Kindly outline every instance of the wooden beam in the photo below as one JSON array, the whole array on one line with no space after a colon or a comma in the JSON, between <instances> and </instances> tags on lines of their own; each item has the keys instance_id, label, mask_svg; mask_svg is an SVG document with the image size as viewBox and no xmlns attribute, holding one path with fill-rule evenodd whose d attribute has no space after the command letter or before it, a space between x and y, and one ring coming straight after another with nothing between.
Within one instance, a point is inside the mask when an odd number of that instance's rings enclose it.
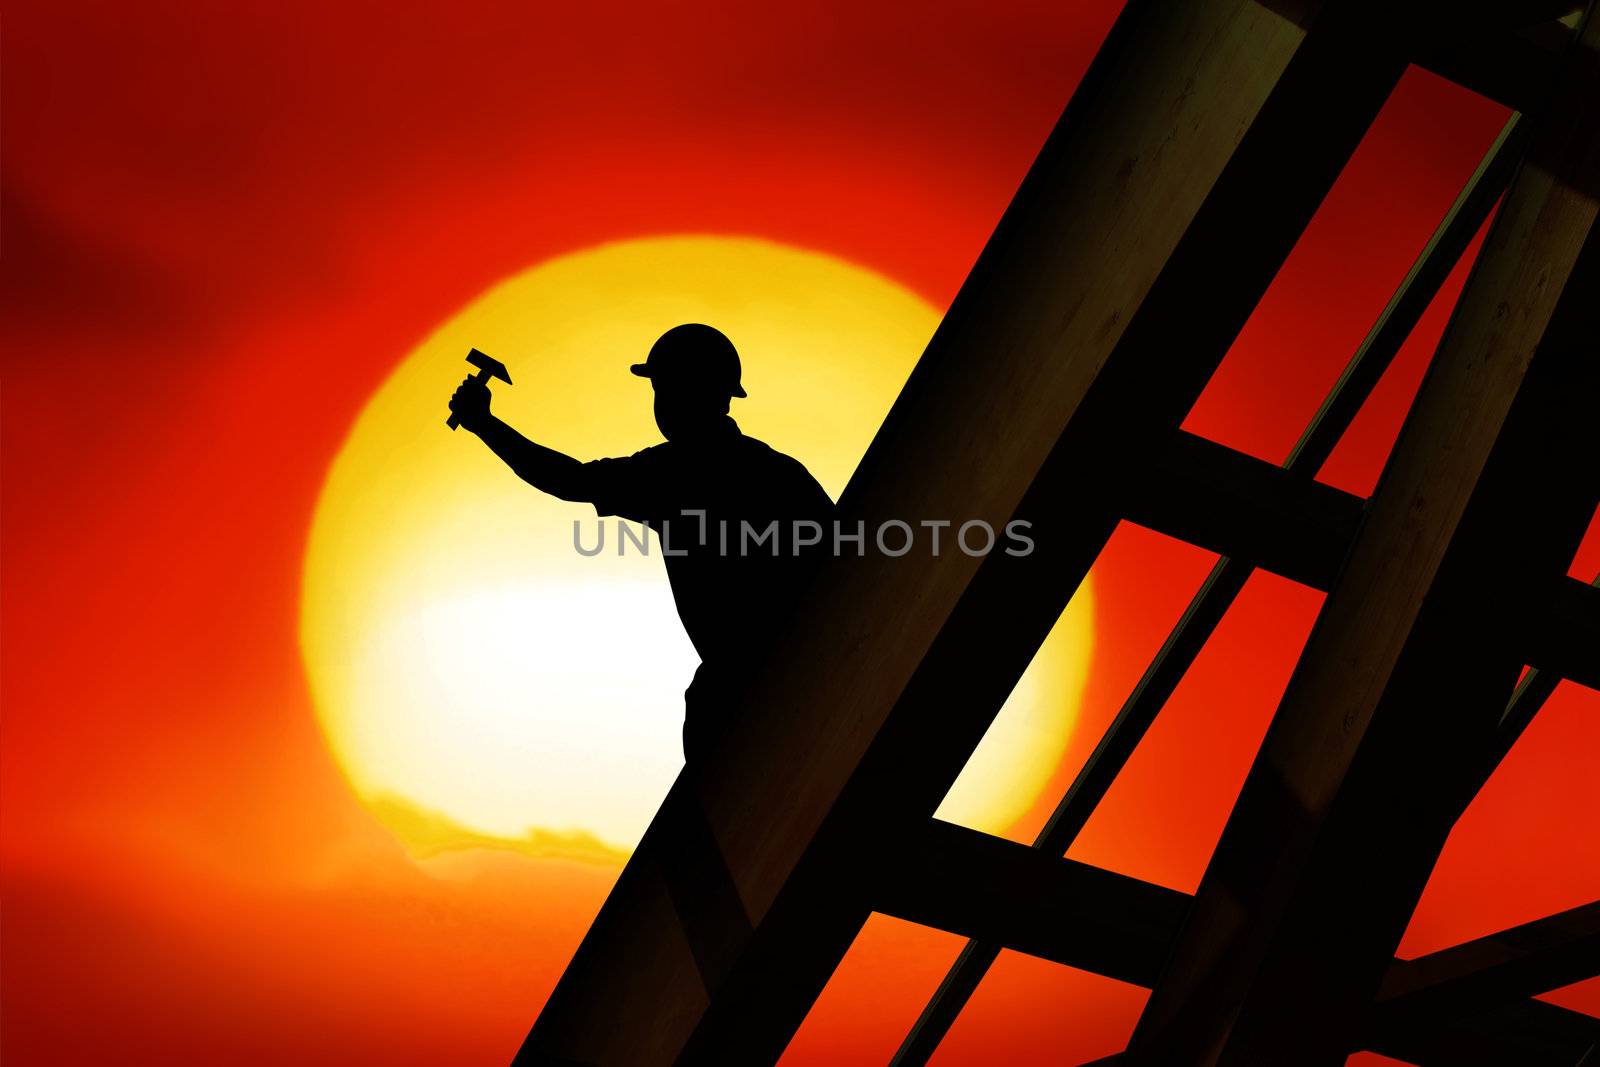
<instances>
[{"instance_id":1,"label":"wooden beam","mask_svg":"<svg viewBox=\"0 0 1600 1067\"><path fill-rule=\"evenodd\" d=\"M1541 669L1595 689L1600 689L1600 587L1564 576L1557 582L1544 610L1533 617L1526 650L1527 662Z\"/></svg>"},{"instance_id":2,"label":"wooden beam","mask_svg":"<svg viewBox=\"0 0 1600 1067\"><path fill-rule=\"evenodd\" d=\"M871 899L872 909L914 923L993 942L1009 949L1145 987L1151 986L1191 899L1187 894L1074 861L1058 858L1020 844L937 819L929 819L922 833L907 835L904 849L882 870Z\"/></svg>"},{"instance_id":3,"label":"wooden beam","mask_svg":"<svg viewBox=\"0 0 1600 1067\"><path fill-rule=\"evenodd\" d=\"M1140 986L1152 986L1193 899L1188 894L1070 860L1055 858L1033 848L933 818L885 864L872 899L874 911ZM1459 1048L1466 1032L1505 1055L1497 1063L1542 1064L1545 1050L1567 1048L1581 1028L1539 1009L1517 1012L1524 998L1589 976L1600 959L1600 904L1593 904L1411 961L1392 960L1386 971L1375 1024L1364 1045L1384 1052L1424 1053L1422 1062L1457 1062L1438 1059L1439 1050ZM1480 1023L1481 1018L1504 1018L1505 1023ZM1473 1022L1463 1031L1458 1020L1470 1016Z\"/></svg>"},{"instance_id":4,"label":"wooden beam","mask_svg":"<svg viewBox=\"0 0 1600 1067\"><path fill-rule=\"evenodd\" d=\"M925 1063L1003 947L1089 970L1088 957L1072 945L1079 934L1050 917L1034 924L1057 932L1059 939L1043 945L1030 933L1016 933L1005 919L1015 911L1033 916L1040 908L1036 895L1046 896L1045 907L1079 894L1086 901L1088 882L1056 868L1050 858L1069 846L1092 806L1072 803L1096 781L1110 779L1082 772L1025 858L1019 844L973 843L974 831L935 825L910 859L902 860L875 900L877 911L971 937L892 1063ZM1533 1000L1449 1019L1395 1019L1379 1031L1369 1027L1368 1048L1408 1062L1453 1067L1515 1063L1530 1067L1572 1067L1591 1046L1600 1051L1600 1021ZM1169 930L1111 920L1113 925L1132 930L1124 952L1107 976L1144 973L1150 959L1167 952L1177 933L1182 908L1160 897L1173 892L1141 882L1107 904L1111 911L1138 901L1145 915L1168 913L1173 924ZM1477 779L1484 782L1556 687L1554 676L1527 671L1505 710ZM933 888L959 884L973 873L978 871L992 883L984 892L1005 897L1004 907L981 909L960 899L918 900ZM1116 731L1112 729L1085 766L1090 772ZM1386 976L1412 962L1395 960ZM1208 602L1203 589L1191 612ZM1095 1063L1121 1063L1121 1053ZM1182 622L1167 645L1186 633ZM1182 909L1192 898L1183 893ZM1159 654L1152 670L1164 661Z\"/></svg>"},{"instance_id":5,"label":"wooden beam","mask_svg":"<svg viewBox=\"0 0 1600 1067\"><path fill-rule=\"evenodd\" d=\"M1502 194L1521 155L1527 127L1519 115L1511 117L1436 228L1284 462L1285 469L1307 478L1316 475ZM1217 562L1037 836L1033 847L1058 857L1066 852L1253 571L1249 562L1224 557ZM974 940L965 946L894 1056L891 1067L919 1067L926 1063L996 957L999 946ZM1516 732L1508 729L1508 748Z\"/></svg>"},{"instance_id":6,"label":"wooden beam","mask_svg":"<svg viewBox=\"0 0 1600 1067\"><path fill-rule=\"evenodd\" d=\"M1385 1032L1474 1014L1600 975L1600 902L1594 902L1408 961L1395 961L1385 972L1369 1028L1377 1038L1368 1040L1374 1046Z\"/></svg>"},{"instance_id":7,"label":"wooden beam","mask_svg":"<svg viewBox=\"0 0 1600 1067\"><path fill-rule=\"evenodd\" d=\"M1594 228L1600 180L1600 24L1590 19L1567 57L1558 92L1532 137L1528 160L1514 179L1388 464L1339 582L1330 593L1228 823L1162 979L1153 991L1129 1049L1134 1063L1339 1064L1453 822L1464 807L1522 665L1515 626L1535 608L1529 599L1563 574L1600 497L1600 469L1577 458L1600 454L1600 426L1592 417L1600 376L1591 343L1600 332L1600 240Z\"/></svg>"},{"instance_id":8,"label":"wooden beam","mask_svg":"<svg viewBox=\"0 0 1600 1067\"><path fill-rule=\"evenodd\" d=\"M1454 1019L1437 1025L1406 1028L1381 1036L1372 1050L1395 1059L1425 1067L1589 1067L1600 1048L1600 1019L1533 998L1495 1010Z\"/></svg>"},{"instance_id":9,"label":"wooden beam","mask_svg":"<svg viewBox=\"0 0 1600 1067\"><path fill-rule=\"evenodd\" d=\"M1587 1067L1600 1050L1600 1019L1533 998L1484 1013L1414 1028L1402 1028L1382 1038L1370 1049L1394 1060L1426 1067ZM1127 1067L1131 1060L1124 1052L1085 1063L1081 1067Z\"/></svg>"},{"instance_id":10,"label":"wooden beam","mask_svg":"<svg viewBox=\"0 0 1600 1067\"><path fill-rule=\"evenodd\" d=\"M1190 433L1179 430L1160 453L1148 474L1132 486L1123 510L1128 521L1323 591L1330 589L1362 519L1364 499ZM1547 593L1536 598L1525 625L1518 628L1518 644L1525 661L1552 675L1600 690L1600 586L1563 575L1549 584Z\"/></svg>"},{"instance_id":11,"label":"wooden beam","mask_svg":"<svg viewBox=\"0 0 1600 1067\"><path fill-rule=\"evenodd\" d=\"M1360 522L1364 501L1359 497L1181 430L1174 435L1146 477L1136 482L1123 510L1130 521L1319 589L1330 587Z\"/></svg>"},{"instance_id":12,"label":"wooden beam","mask_svg":"<svg viewBox=\"0 0 1600 1067\"><path fill-rule=\"evenodd\" d=\"M519 1054L520 1064L774 1063L869 912L858 883L886 839L934 811L1117 522L1113 492L1180 423L1399 78L1413 33L1434 14L1431 3L1298 0L1308 28L1253 0L1134 0L1125 9L839 502L842 521L1032 521L1039 548L1028 557L950 552L834 559L798 613L786 644L750 684L746 708L716 752L680 778L546 1004ZM1395 37L1375 41L1371 28L1380 9Z\"/></svg>"},{"instance_id":13,"label":"wooden beam","mask_svg":"<svg viewBox=\"0 0 1600 1067\"><path fill-rule=\"evenodd\" d=\"M1553 84L1553 76L1561 51L1571 40L1572 28L1559 21L1552 20L1515 32L1498 31L1433 46L1418 54L1415 60L1419 66L1516 111L1525 113L1538 110L1546 100Z\"/></svg>"},{"instance_id":14,"label":"wooden beam","mask_svg":"<svg viewBox=\"0 0 1600 1067\"><path fill-rule=\"evenodd\" d=\"M1474 779L1473 796L1485 784L1543 705L1554 692L1560 680L1554 672L1534 667L1525 672L1497 725L1492 739L1483 754L1479 770ZM1590 586L1600 586L1600 574L1590 582Z\"/></svg>"}]
</instances>

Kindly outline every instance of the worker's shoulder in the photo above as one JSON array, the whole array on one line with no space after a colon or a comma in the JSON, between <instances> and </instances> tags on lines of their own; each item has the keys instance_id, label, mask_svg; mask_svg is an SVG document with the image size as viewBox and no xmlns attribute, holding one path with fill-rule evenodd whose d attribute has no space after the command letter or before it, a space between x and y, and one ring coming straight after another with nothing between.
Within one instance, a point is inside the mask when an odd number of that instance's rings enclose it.
<instances>
[{"instance_id":1,"label":"worker's shoulder","mask_svg":"<svg viewBox=\"0 0 1600 1067\"><path fill-rule=\"evenodd\" d=\"M759 439L742 434L734 440L741 454L740 458L746 462L780 469L805 471L804 465L800 461Z\"/></svg>"},{"instance_id":2,"label":"worker's shoulder","mask_svg":"<svg viewBox=\"0 0 1600 1067\"><path fill-rule=\"evenodd\" d=\"M765 477L777 479L787 482L817 486L815 478L801 461L773 447L765 442L747 435L740 435L739 446L743 454L742 459L749 468Z\"/></svg>"},{"instance_id":3,"label":"worker's shoulder","mask_svg":"<svg viewBox=\"0 0 1600 1067\"><path fill-rule=\"evenodd\" d=\"M599 464L608 464L630 466L645 464L659 463L671 460L674 454L673 450L668 447L668 443L663 442L640 449L626 456L594 461Z\"/></svg>"}]
</instances>

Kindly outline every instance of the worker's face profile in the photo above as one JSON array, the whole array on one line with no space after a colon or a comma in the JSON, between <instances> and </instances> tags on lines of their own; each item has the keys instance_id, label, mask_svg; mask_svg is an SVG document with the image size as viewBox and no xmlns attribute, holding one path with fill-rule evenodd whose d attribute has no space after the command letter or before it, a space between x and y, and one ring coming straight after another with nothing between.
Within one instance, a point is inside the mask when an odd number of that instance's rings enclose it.
<instances>
[{"instance_id":1,"label":"worker's face profile","mask_svg":"<svg viewBox=\"0 0 1600 1067\"><path fill-rule=\"evenodd\" d=\"M695 385L654 382L654 397L653 408L656 423L664 438L670 440L701 427L728 411L728 399Z\"/></svg>"}]
</instances>

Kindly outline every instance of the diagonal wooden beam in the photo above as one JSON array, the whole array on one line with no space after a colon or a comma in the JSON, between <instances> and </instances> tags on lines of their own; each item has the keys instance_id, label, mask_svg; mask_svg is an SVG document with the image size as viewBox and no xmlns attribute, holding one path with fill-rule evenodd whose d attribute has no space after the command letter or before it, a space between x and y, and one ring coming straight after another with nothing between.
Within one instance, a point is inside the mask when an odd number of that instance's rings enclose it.
<instances>
[{"instance_id":1,"label":"diagonal wooden beam","mask_svg":"<svg viewBox=\"0 0 1600 1067\"><path fill-rule=\"evenodd\" d=\"M1530 611L1530 591L1548 587L1564 573L1600 497L1600 470L1579 458L1600 454L1600 425L1591 417L1600 379L1591 344L1600 331L1600 240L1595 227L1600 175L1600 26L1591 17L1568 52L1551 109L1542 117L1388 464L1338 585L1330 593L1216 850L1182 933L1129 1046L1133 1062L1189 1064L1340 1063L1449 830L1477 783L1473 780L1522 665L1514 625ZM1537 513L1518 513L1522 500L1539 501Z\"/></svg>"},{"instance_id":2,"label":"diagonal wooden beam","mask_svg":"<svg viewBox=\"0 0 1600 1067\"><path fill-rule=\"evenodd\" d=\"M1326 460L1502 194L1521 155L1527 125L1515 114L1501 131L1433 233L1282 465L1301 477L1314 476ZM1252 563L1226 556L1215 565L1036 838L1034 847L1057 857L1065 853L1253 571ZM891 1067L919 1067L928 1060L1000 950L996 945L974 941L966 945L897 1051Z\"/></svg>"},{"instance_id":3,"label":"diagonal wooden beam","mask_svg":"<svg viewBox=\"0 0 1600 1067\"><path fill-rule=\"evenodd\" d=\"M1116 524L1115 491L1178 426L1399 78L1413 37L1436 11L1431 3L1366 0L1135 0L1127 6L840 500L841 521L1031 521L1039 548L1027 557L947 551L833 560L798 613L785 646L750 685L746 710L716 753L681 776L535 1023L518 1057L521 1064L773 1063L869 913L858 883L887 838L933 812ZM1392 38L1371 33L1379 11Z\"/></svg>"},{"instance_id":4,"label":"diagonal wooden beam","mask_svg":"<svg viewBox=\"0 0 1600 1067\"><path fill-rule=\"evenodd\" d=\"M1285 465L1278 467L1180 430L1159 454L1150 471L1131 486L1125 508L1129 520L1228 556L1216 568L1128 705L1144 721L1182 672L1230 603L1237 582L1257 566L1326 591L1350 544L1365 501L1294 473L1323 461L1394 353L1410 325L1462 249L1508 181L1515 156L1520 119L1512 119L1382 317ZM895 1065L925 1062L998 950L999 946L968 945L895 1058ZM1533 658L1571 660L1566 652L1548 655L1537 650L1546 641L1570 650L1598 647L1570 624L1576 599L1567 579L1560 586L1566 609L1554 602L1529 620ZM1517 694L1506 714L1514 725L1503 744L1506 749L1555 685L1555 676L1546 671L1543 682ZM1081 817L1051 818L1034 847L1062 853L1072 842L1061 830ZM1065 811L1089 811L1104 789L1076 783L1063 802ZM1086 766L1086 783L1109 784L1107 748L1102 744ZM1123 713L1107 736L1119 741L1127 737L1131 716Z\"/></svg>"}]
</instances>

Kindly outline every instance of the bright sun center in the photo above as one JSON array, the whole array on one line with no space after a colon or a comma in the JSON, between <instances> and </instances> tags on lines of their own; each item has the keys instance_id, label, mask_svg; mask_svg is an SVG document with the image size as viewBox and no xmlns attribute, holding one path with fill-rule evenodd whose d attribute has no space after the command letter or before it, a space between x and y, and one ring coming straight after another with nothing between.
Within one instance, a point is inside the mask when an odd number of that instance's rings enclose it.
<instances>
[{"instance_id":1,"label":"bright sun center","mask_svg":"<svg viewBox=\"0 0 1600 1067\"><path fill-rule=\"evenodd\" d=\"M445 399L470 368L462 358L474 346L505 362L516 385L494 384L494 411L534 440L583 459L623 455L657 442L648 383L627 374L663 330L685 321L711 322L729 335L741 352L748 399L733 402L742 430L801 460L836 499L939 322L937 310L890 279L835 258L752 238L666 237L614 243L550 260L498 285L455 315L406 358L365 406L333 464L315 511L304 568L300 640L321 723L337 759L360 797L415 852L479 842L570 855L631 849L681 765L682 694L697 661L675 613L658 550L584 557L574 550L574 522L593 545L594 509L549 498L523 484L468 433L447 431ZM999 833L1031 805L1056 767L1074 720L1091 649L1092 607L1086 583L1031 665L940 810L941 817Z\"/></svg>"}]
</instances>

